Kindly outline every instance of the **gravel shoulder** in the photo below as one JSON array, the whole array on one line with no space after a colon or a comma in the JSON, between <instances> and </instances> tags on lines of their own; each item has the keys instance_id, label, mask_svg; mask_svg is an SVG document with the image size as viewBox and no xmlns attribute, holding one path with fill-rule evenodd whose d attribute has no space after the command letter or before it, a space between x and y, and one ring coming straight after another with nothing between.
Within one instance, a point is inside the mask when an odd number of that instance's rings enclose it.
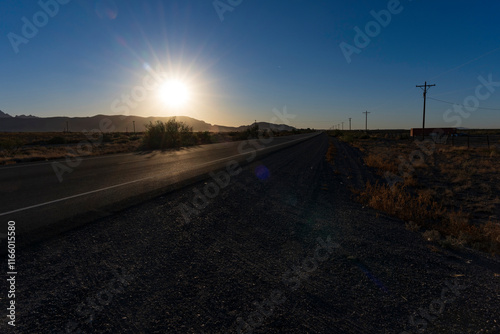
<instances>
[{"instance_id":1,"label":"gravel shoulder","mask_svg":"<svg viewBox=\"0 0 500 334\"><path fill-rule=\"evenodd\" d=\"M403 333L416 333L419 325L422 333L498 333L500 301L500 260L468 249L453 251L440 249L417 234L406 230L402 222L353 202L347 183L351 179L361 183L369 174L357 161L349 162L351 177L334 173L334 167L324 160L329 138L322 135L249 163L195 215L186 223L180 210L180 204L191 208L194 197L212 181L207 180L165 195L24 249L18 256L17 325L13 333L148 333L271 333ZM356 158L352 153L339 147L338 162ZM9 330L3 322L0 331ZM6 300L2 295L2 308Z\"/></svg>"}]
</instances>

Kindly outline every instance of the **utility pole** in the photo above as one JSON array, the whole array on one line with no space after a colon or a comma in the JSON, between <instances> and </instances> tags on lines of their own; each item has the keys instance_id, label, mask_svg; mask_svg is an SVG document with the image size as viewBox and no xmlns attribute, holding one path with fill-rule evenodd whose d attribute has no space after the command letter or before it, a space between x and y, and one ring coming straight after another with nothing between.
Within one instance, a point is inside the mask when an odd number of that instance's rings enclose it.
<instances>
[{"instance_id":1,"label":"utility pole","mask_svg":"<svg viewBox=\"0 0 500 334\"><path fill-rule=\"evenodd\" d=\"M349 118L349 129L351 132L351 118Z\"/></svg>"},{"instance_id":2,"label":"utility pole","mask_svg":"<svg viewBox=\"0 0 500 334\"><path fill-rule=\"evenodd\" d=\"M342 123L342 131L343 129L344 122L340 122Z\"/></svg>"},{"instance_id":3,"label":"utility pole","mask_svg":"<svg viewBox=\"0 0 500 334\"><path fill-rule=\"evenodd\" d=\"M423 116L422 135L422 140L424 140L425 136L425 118L426 100L426 96L428 88L435 86L436 86L435 84L429 85L425 81L424 85L417 85L416 87L422 88L423 90L424 103L423 106Z\"/></svg>"},{"instance_id":4,"label":"utility pole","mask_svg":"<svg viewBox=\"0 0 500 334\"><path fill-rule=\"evenodd\" d=\"M366 114L365 115L365 132L367 132L367 115L372 112L369 112L366 111L362 113Z\"/></svg>"},{"instance_id":5,"label":"utility pole","mask_svg":"<svg viewBox=\"0 0 500 334\"><path fill-rule=\"evenodd\" d=\"M69 132L69 123L70 122L66 121L66 132Z\"/></svg>"},{"instance_id":6,"label":"utility pole","mask_svg":"<svg viewBox=\"0 0 500 334\"><path fill-rule=\"evenodd\" d=\"M133 121L133 130L135 136L135 121Z\"/></svg>"}]
</instances>

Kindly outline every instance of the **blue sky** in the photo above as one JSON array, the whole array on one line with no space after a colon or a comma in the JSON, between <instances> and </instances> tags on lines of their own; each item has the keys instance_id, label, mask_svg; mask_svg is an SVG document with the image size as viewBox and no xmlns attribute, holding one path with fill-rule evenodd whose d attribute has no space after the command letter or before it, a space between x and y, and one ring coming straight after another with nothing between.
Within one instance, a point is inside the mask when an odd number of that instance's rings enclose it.
<instances>
[{"instance_id":1,"label":"blue sky","mask_svg":"<svg viewBox=\"0 0 500 334\"><path fill-rule=\"evenodd\" d=\"M239 125L272 120L274 108L296 115L289 124L299 127L328 128L352 118L353 129L364 128L364 111L369 110L369 128L408 128L422 126L422 91L414 86L427 82L436 85L429 90L428 97L446 101L427 100L426 126L459 126L475 128L500 128L500 83L500 31L500 2L401 0L379 1L275 0L221 0L218 6L232 9L219 15L211 0L105 0L41 0L53 15L37 14L44 9L37 1L4 0L0 5L2 38L0 44L0 109L12 115L29 114L42 117L57 116L89 116L97 114L126 114L144 116L186 115L220 125ZM190 88L190 99L184 106L174 108L163 102L157 89L144 89L144 81L152 77L153 73L180 80ZM356 27L366 34L367 25L375 30L368 31L369 42L359 46L348 63L340 46L343 42L355 47ZM35 36L23 36L24 17L31 24L38 20L37 32L25 30ZM383 10L390 14L390 22L376 23L372 11L379 13ZM471 105L468 109L454 107L447 102ZM127 105L122 96L137 93ZM493 84L483 87L490 77Z\"/></svg>"}]
</instances>

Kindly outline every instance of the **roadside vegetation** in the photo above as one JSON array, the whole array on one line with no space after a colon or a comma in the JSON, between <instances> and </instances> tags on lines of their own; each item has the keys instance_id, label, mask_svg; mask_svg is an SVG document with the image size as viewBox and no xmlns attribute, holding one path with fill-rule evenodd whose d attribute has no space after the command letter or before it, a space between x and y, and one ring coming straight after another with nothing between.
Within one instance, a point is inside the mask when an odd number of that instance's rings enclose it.
<instances>
[{"instance_id":1,"label":"roadside vegetation","mask_svg":"<svg viewBox=\"0 0 500 334\"><path fill-rule=\"evenodd\" d=\"M199 139L193 131L191 127L182 122L178 122L173 118L165 122L158 121L155 123L150 123L146 126L146 130L142 140L142 148L147 149L157 149L178 148L182 146L191 146L199 143Z\"/></svg>"},{"instance_id":2,"label":"roadside vegetation","mask_svg":"<svg viewBox=\"0 0 500 334\"><path fill-rule=\"evenodd\" d=\"M381 181L366 184L364 190L355 190L357 199L373 208L404 220L408 229L421 232L426 240L437 242L446 247L458 247L466 245L480 250L496 254L500 253L500 167L498 163L500 140L492 138L489 148L485 146L451 146L449 139L437 143L429 140L423 145L419 145L420 141L395 133L373 133L367 134L343 132L331 132L333 136L360 150L366 166L374 168Z\"/></svg>"},{"instance_id":3,"label":"roadside vegetation","mask_svg":"<svg viewBox=\"0 0 500 334\"><path fill-rule=\"evenodd\" d=\"M21 162L42 161L63 158L67 156L93 156L117 153L122 153L136 151L140 145L140 140L143 134L123 133L97 133L67 132L28 132L6 133L0 133L0 165L5 164L13 164ZM94 145L81 145L81 143L89 143L89 138L93 138Z\"/></svg>"},{"instance_id":4,"label":"roadside vegetation","mask_svg":"<svg viewBox=\"0 0 500 334\"><path fill-rule=\"evenodd\" d=\"M211 132L207 131L197 132L185 124L174 119L164 123L148 123L146 132L95 132L91 133L75 132L0 132L0 165L24 162L43 161L75 156L96 156L109 154L137 152L142 150L169 149L206 144L227 142L257 138L263 138L285 136L306 133L315 131L310 129L295 129L288 131L282 131L278 129L268 130L261 130L257 124L251 126L243 131L225 132Z\"/></svg>"}]
</instances>

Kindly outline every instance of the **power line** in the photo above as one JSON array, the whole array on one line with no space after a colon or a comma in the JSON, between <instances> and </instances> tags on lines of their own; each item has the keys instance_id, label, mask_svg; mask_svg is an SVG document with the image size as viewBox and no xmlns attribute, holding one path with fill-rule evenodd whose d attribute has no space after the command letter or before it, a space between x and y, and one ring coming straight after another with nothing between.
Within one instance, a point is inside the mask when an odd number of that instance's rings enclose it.
<instances>
[{"instance_id":1,"label":"power line","mask_svg":"<svg viewBox=\"0 0 500 334\"><path fill-rule=\"evenodd\" d=\"M499 50L500 50L500 47L498 47L494 49L487 52L486 53L479 56L464 63L446 71L441 73L442 74L437 75L430 79L432 79L433 80L445 74L449 73L458 69L462 67L480 59L486 56Z\"/></svg>"},{"instance_id":2,"label":"power line","mask_svg":"<svg viewBox=\"0 0 500 334\"><path fill-rule=\"evenodd\" d=\"M427 98L429 99L441 102L450 104L455 105L466 107L470 107L471 106L466 106L462 104L446 101L430 97ZM479 107L475 108L475 109L479 109L492 110L500 111L500 109L495 108Z\"/></svg>"},{"instance_id":3,"label":"power line","mask_svg":"<svg viewBox=\"0 0 500 334\"><path fill-rule=\"evenodd\" d=\"M425 136L425 118L426 104L426 100L427 90L431 87L436 86L435 84L429 85L425 81L424 85L418 85L415 87L422 88L423 92L424 101L423 108L423 117L422 136L422 140L424 140Z\"/></svg>"},{"instance_id":4,"label":"power line","mask_svg":"<svg viewBox=\"0 0 500 334\"><path fill-rule=\"evenodd\" d=\"M362 112L365 114L365 132L369 132L367 130L367 117L370 112L364 111L366 112Z\"/></svg>"}]
</instances>

